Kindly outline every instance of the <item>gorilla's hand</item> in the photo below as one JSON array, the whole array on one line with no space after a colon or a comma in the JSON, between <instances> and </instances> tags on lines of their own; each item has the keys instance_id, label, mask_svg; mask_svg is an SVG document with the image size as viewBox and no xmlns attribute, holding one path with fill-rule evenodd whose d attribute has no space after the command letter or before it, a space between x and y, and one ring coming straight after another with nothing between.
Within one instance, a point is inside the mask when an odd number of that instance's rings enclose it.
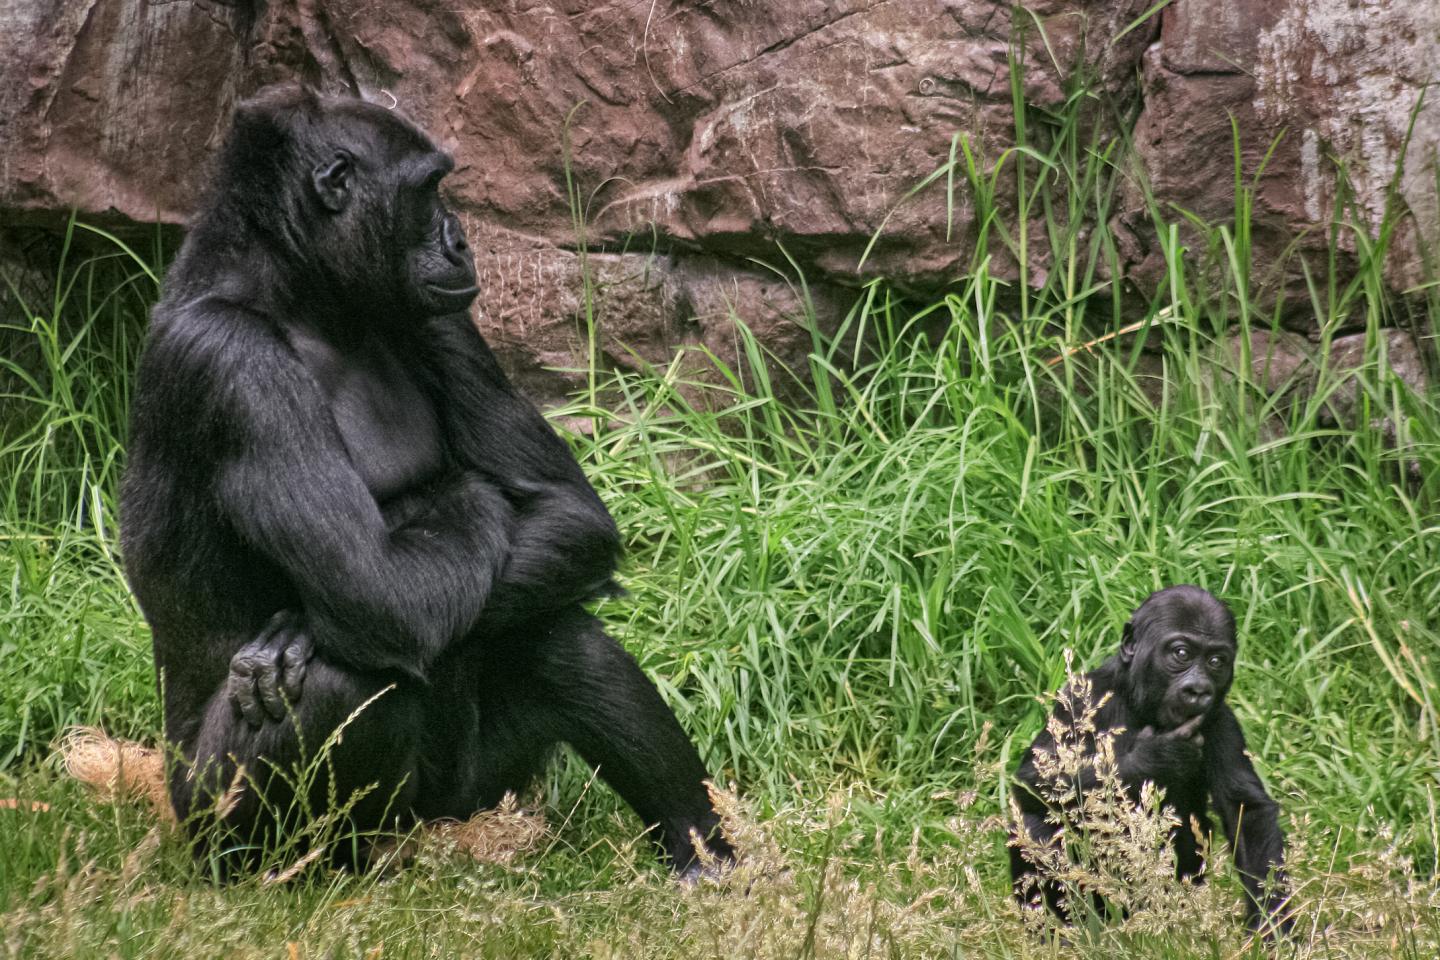
<instances>
[{"instance_id":1,"label":"gorilla's hand","mask_svg":"<svg viewBox=\"0 0 1440 960\"><path fill-rule=\"evenodd\" d=\"M314 654L313 644L298 615L283 609L273 617L255 640L243 647L232 657L226 690L233 708L253 727L260 727L267 719L280 720L286 716L287 703L293 708L300 696L307 664Z\"/></svg>"},{"instance_id":2,"label":"gorilla's hand","mask_svg":"<svg viewBox=\"0 0 1440 960\"><path fill-rule=\"evenodd\" d=\"M1197 731L1205 718L1203 714L1192 718L1174 729L1159 733L1147 726L1140 731L1127 758L1129 771L1135 779L1148 779L1163 783L1181 782L1199 776L1202 769L1202 753L1205 739Z\"/></svg>"}]
</instances>

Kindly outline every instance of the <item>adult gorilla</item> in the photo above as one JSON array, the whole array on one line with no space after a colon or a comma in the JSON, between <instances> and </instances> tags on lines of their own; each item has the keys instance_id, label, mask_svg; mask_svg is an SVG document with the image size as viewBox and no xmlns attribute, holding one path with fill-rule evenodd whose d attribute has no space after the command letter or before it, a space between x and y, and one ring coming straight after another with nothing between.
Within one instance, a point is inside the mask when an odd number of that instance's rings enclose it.
<instances>
[{"instance_id":1,"label":"adult gorilla","mask_svg":"<svg viewBox=\"0 0 1440 960\"><path fill-rule=\"evenodd\" d=\"M225 820L225 868L254 861L262 844L334 798L356 801L350 821L363 830L417 818L465 817L529 783L557 742L571 743L646 821L676 871L698 870L692 832L727 859L697 753L652 684L581 605L609 588L620 547L615 525L565 445L506 379L466 313L477 292L473 260L458 220L442 203L437 187L454 162L412 124L380 106L280 86L239 107L211 192L169 273L141 360L123 499L123 544L129 580L152 628L168 738L181 754L168 773L175 812L208 838L207 809ZM350 718L307 796L293 796L294 770Z\"/></svg>"},{"instance_id":2,"label":"adult gorilla","mask_svg":"<svg viewBox=\"0 0 1440 960\"><path fill-rule=\"evenodd\" d=\"M1278 824L1278 809L1253 769L1239 722L1224 699L1232 683L1236 643L1235 619L1222 602L1200 587L1179 584L1153 593L1136 609L1125 626L1119 652L1085 677L1090 682L1093 731L1077 724L1063 696L1055 709L1062 729L1075 731L1089 756L1095 755L1097 734L1112 735L1118 776L1132 799L1137 799L1142 782L1151 781L1164 792L1164 801L1181 822L1170 834L1179 878L1195 877L1203 865L1192 821L1208 833L1210 803L1215 806L1247 894L1247 915L1252 927L1260 927L1267 916L1282 932L1290 929L1282 871L1284 839ZM1095 789L1098 775L1088 764L1072 783L1048 781L1037 768L1036 753L1055 753L1057 744L1047 728L1026 751L1016 776L1014 796L1022 817L1017 825L1036 844L1058 842L1064 815L1052 810L1057 797ZM1011 862L1015 894L1024 905L1044 905L1059 916L1066 915L1059 885L1036 876L1036 868L1012 841ZM1267 898L1266 882L1275 880Z\"/></svg>"}]
</instances>

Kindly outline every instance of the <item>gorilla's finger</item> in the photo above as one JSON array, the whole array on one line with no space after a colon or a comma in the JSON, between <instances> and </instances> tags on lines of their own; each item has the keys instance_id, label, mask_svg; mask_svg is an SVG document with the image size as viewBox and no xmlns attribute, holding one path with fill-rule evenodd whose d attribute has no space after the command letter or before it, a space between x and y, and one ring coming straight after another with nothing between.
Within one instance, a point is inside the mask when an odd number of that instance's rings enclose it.
<instances>
[{"instance_id":1,"label":"gorilla's finger","mask_svg":"<svg viewBox=\"0 0 1440 960\"><path fill-rule=\"evenodd\" d=\"M308 636L302 632L296 633L282 655L282 690L292 704L298 701L303 687L303 683L308 663L313 656L313 647Z\"/></svg>"},{"instance_id":2,"label":"gorilla's finger","mask_svg":"<svg viewBox=\"0 0 1440 960\"><path fill-rule=\"evenodd\" d=\"M232 672L227 679L225 686L225 694L232 707L237 713L241 711L241 688L244 682L243 678Z\"/></svg>"},{"instance_id":3,"label":"gorilla's finger","mask_svg":"<svg viewBox=\"0 0 1440 960\"><path fill-rule=\"evenodd\" d=\"M1206 714L1200 714L1188 720L1170 731L1169 736L1176 738L1188 738L1195 733L1206 718Z\"/></svg>"},{"instance_id":4,"label":"gorilla's finger","mask_svg":"<svg viewBox=\"0 0 1440 960\"><path fill-rule=\"evenodd\" d=\"M260 699L267 713L276 720L283 719L286 711L285 702L279 688L281 670L278 656L273 660L267 660L257 672L256 681Z\"/></svg>"},{"instance_id":5,"label":"gorilla's finger","mask_svg":"<svg viewBox=\"0 0 1440 960\"><path fill-rule=\"evenodd\" d=\"M232 672L227 684L229 697L232 703L239 711L246 722L253 727L259 727L263 721L263 712L256 698L253 679L248 673L237 671L235 665L232 665ZM242 662L240 666L244 668L246 664Z\"/></svg>"},{"instance_id":6,"label":"gorilla's finger","mask_svg":"<svg viewBox=\"0 0 1440 960\"><path fill-rule=\"evenodd\" d=\"M252 645L263 646L279 631L285 626L289 616L287 611L281 610L273 615L259 632Z\"/></svg>"}]
</instances>

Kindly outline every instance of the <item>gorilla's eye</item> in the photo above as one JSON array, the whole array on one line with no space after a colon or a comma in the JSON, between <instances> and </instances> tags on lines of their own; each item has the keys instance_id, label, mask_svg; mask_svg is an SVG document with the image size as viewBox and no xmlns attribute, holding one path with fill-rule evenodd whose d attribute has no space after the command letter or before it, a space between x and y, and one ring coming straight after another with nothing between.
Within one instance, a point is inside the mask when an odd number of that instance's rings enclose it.
<instances>
[{"instance_id":1,"label":"gorilla's eye","mask_svg":"<svg viewBox=\"0 0 1440 960\"><path fill-rule=\"evenodd\" d=\"M1183 644L1177 644L1172 649L1172 655L1177 662L1182 663L1188 663L1192 658L1192 652L1189 647Z\"/></svg>"},{"instance_id":2,"label":"gorilla's eye","mask_svg":"<svg viewBox=\"0 0 1440 960\"><path fill-rule=\"evenodd\" d=\"M439 185L444 176L444 171L436 170L421 180L412 180L404 188L402 209L406 220L407 228L416 231L421 235L428 236L438 223L443 214L443 207L438 190Z\"/></svg>"},{"instance_id":3,"label":"gorilla's eye","mask_svg":"<svg viewBox=\"0 0 1440 960\"><path fill-rule=\"evenodd\" d=\"M1227 664L1227 657L1217 654L1211 656L1208 661L1210 668L1217 670L1221 669Z\"/></svg>"}]
</instances>

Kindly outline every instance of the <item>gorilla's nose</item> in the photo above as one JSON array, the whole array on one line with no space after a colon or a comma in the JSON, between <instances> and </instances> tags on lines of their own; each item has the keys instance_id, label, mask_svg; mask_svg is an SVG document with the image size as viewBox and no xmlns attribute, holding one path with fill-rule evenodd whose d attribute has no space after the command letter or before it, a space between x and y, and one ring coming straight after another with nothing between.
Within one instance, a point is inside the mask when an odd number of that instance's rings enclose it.
<instances>
[{"instance_id":1,"label":"gorilla's nose","mask_svg":"<svg viewBox=\"0 0 1440 960\"><path fill-rule=\"evenodd\" d=\"M1187 704L1199 711L1207 709L1212 704L1214 691L1211 684L1200 682L1191 682L1182 687L1181 692Z\"/></svg>"},{"instance_id":2,"label":"gorilla's nose","mask_svg":"<svg viewBox=\"0 0 1440 960\"><path fill-rule=\"evenodd\" d=\"M452 214L446 217L442 226L442 237L445 254L452 263L458 266L467 266L471 263L468 244L462 227L458 218Z\"/></svg>"}]
</instances>

